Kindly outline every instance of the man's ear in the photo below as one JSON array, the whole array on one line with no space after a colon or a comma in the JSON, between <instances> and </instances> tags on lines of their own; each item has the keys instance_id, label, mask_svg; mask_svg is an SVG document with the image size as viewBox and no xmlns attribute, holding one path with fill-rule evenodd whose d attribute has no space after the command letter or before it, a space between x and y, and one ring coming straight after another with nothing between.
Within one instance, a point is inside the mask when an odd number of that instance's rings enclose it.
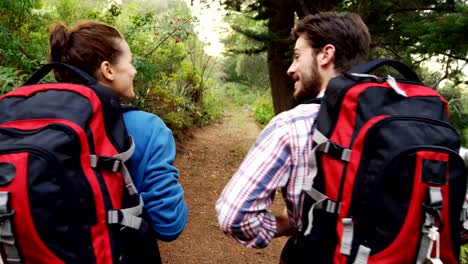
<instances>
[{"instance_id":1,"label":"man's ear","mask_svg":"<svg viewBox=\"0 0 468 264\"><path fill-rule=\"evenodd\" d=\"M103 61L101 64L99 69L100 73L100 77L107 81L113 81L115 77L114 74L111 63L107 61Z\"/></svg>"},{"instance_id":2,"label":"man's ear","mask_svg":"<svg viewBox=\"0 0 468 264\"><path fill-rule=\"evenodd\" d=\"M331 44L326 44L322 49L319 55L319 60L318 62L320 66L323 66L334 65L334 63L335 47Z\"/></svg>"}]
</instances>

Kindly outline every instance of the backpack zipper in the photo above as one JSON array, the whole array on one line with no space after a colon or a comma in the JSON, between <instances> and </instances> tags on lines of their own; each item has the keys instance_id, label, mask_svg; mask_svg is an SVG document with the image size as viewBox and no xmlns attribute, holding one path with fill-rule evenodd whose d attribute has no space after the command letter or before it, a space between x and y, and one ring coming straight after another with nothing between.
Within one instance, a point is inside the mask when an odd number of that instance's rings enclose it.
<instances>
[{"instance_id":1,"label":"backpack zipper","mask_svg":"<svg viewBox=\"0 0 468 264\"><path fill-rule=\"evenodd\" d=\"M19 138L26 135L33 135L38 133L49 128L56 128L67 134L69 136L74 140L78 139L75 131L70 127L60 123L52 123L38 129L28 130L23 130L14 128L0 127L0 132L7 135L12 137ZM0 153L14 153L23 152L24 150L28 150L33 153L38 154L50 161L57 163L59 163L58 159L54 156L51 152L44 148L36 145L30 144L15 144L15 146L6 148L0 148Z\"/></svg>"},{"instance_id":2,"label":"backpack zipper","mask_svg":"<svg viewBox=\"0 0 468 264\"><path fill-rule=\"evenodd\" d=\"M0 154L18 153L25 152L29 152L37 154L40 156L45 158L46 160L51 161L55 163L58 163L58 159L46 149L34 145L28 144L21 144L17 145L13 146L15 147L1 148L0 149Z\"/></svg>"},{"instance_id":3,"label":"backpack zipper","mask_svg":"<svg viewBox=\"0 0 468 264\"><path fill-rule=\"evenodd\" d=\"M449 123L434 119L412 116L393 116L395 117L391 117L385 118L379 121L375 124L368 130L367 134L364 139L364 142L367 142L369 136L373 134L373 131L388 122L396 120L403 120L416 121L432 123L432 124L446 127L458 134L458 133L455 128L451 125Z\"/></svg>"}]
</instances>

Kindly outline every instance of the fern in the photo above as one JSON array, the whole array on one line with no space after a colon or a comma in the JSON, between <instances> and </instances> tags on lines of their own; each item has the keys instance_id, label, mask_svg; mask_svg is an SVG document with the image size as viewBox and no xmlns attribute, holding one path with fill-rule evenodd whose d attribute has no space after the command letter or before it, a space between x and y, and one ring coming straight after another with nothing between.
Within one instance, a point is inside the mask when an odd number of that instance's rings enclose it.
<instances>
[{"instance_id":1,"label":"fern","mask_svg":"<svg viewBox=\"0 0 468 264\"><path fill-rule=\"evenodd\" d=\"M21 74L20 71L14 68L10 67L1 67L0 65L0 95L4 94L21 85L23 82L26 76L25 74Z\"/></svg>"}]
</instances>

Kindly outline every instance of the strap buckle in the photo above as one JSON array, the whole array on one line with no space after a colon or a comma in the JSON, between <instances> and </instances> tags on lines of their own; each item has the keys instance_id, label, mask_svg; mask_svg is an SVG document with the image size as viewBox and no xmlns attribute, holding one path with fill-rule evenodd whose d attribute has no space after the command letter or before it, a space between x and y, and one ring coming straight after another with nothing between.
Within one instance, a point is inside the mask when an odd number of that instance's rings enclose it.
<instances>
[{"instance_id":1,"label":"strap buckle","mask_svg":"<svg viewBox=\"0 0 468 264\"><path fill-rule=\"evenodd\" d=\"M325 147L324 152L331 157L338 160L349 162L351 153L351 150L344 147L334 142L330 141L327 141Z\"/></svg>"},{"instance_id":2,"label":"strap buckle","mask_svg":"<svg viewBox=\"0 0 468 264\"><path fill-rule=\"evenodd\" d=\"M433 219L439 223L439 229L442 230L443 228L443 223L441 213L439 209L441 209L440 208L428 206L424 204L423 203L424 212L435 218ZM431 223L429 224L424 224L427 226L431 226L436 223Z\"/></svg>"},{"instance_id":3,"label":"strap buckle","mask_svg":"<svg viewBox=\"0 0 468 264\"><path fill-rule=\"evenodd\" d=\"M116 172L120 170L122 165L122 161L121 160L114 157L91 155L91 166L94 168L98 168L110 171Z\"/></svg>"},{"instance_id":4,"label":"strap buckle","mask_svg":"<svg viewBox=\"0 0 468 264\"><path fill-rule=\"evenodd\" d=\"M15 214L15 210L10 210L9 212L3 213L0 214L0 222L6 221L5 220L10 218Z\"/></svg>"},{"instance_id":5,"label":"strap buckle","mask_svg":"<svg viewBox=\"0 0 468 264\"><path fill-rule=\"evenodd\" d=\"M339 214L340 210L341 203L335 201L328 198L321 203L317 204L316 209L322 209L328 213L337 214Z\"/></svg>"},{"instance_id":6,"label":"strap buckle","mask_svg":"<svg viewBox=\"0 0 468 264\"><path fill-rule=\"evenodd\" d=\"M146 233L149 228L149 227L147 223L141 217L130 214L132 213L127 213L121 210L126 210L124 209L118 210L110 209L112 210L108 210L108 218L107 223L110 225L117 225L121 226L121 230L127 228L131 228L135 230L137 230L144 233L145 231Z\"/></svg>"},{"instance_id":7,"label":"strap buckle","mask_svg":"<svg viewBox=\"0 0 468 264\"><path fill-rule=\"evenodd\" d=\"M426 221L425 226L429 227L433 226L437 221L439 224L439 230L443 230L443 222L441 214L441 210L443 207L443 199L441 189L440 187L429 187L428 192L428 194L426 202L422 204L424 212L426 213Z\"/></svg>"},{"instance_id":8,"label":"strap buckle","mask_svg":"<svg viewBox=\"0 0 468 264\"><path fill-rule=\"evenodd\" d=\"M112 210L108 210L108 224L117 224L121 222L123 218L123 212L122 214L121 210L117 210L111 209Z\"/></svg>"}]
</instances>

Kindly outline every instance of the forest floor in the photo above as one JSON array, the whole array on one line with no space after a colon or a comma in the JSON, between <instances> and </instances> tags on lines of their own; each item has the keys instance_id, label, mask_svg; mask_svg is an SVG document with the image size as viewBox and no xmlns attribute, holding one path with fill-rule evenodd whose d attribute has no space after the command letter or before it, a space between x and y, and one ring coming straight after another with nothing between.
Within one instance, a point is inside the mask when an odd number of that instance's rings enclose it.
<instances>
[{"instance_id":1,"label":"forest floor","mask_svg":"<svg viewBox=\"0 0 468 264\"><path fill-rule=\"evenodd\" d=\"M224 118L218 122L202 128L195 128L190 131L190 139L179 145L175 164L180 173L180 180L185 192L185 197L189 210L189 218L185 229L178 239L170 243L159 242L163 264L186 264L225 263L234 264L279 263L279 257L286 238L275 239L266 249L247 249L239 243L228 237L219 229L214 207L215 203L226 184L237 169L250 147L255 141L261 130L255 123L248 110L231 102L226 102L224 109ZM280 212L282 208L281 199L277 199L272 208L272 212Z\"/></svg>"}]
</instances>

